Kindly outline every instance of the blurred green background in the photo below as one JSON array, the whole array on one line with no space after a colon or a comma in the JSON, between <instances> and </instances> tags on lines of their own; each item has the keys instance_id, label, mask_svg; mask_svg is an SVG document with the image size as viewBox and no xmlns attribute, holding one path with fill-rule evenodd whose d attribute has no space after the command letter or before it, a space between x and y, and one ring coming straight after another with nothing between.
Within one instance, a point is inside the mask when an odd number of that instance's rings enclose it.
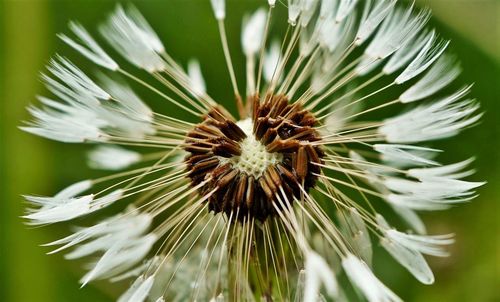
<instances>
[{"instance_id":1,"label":"blurred green background","mask_svg":"<svg viewBox=\"0 0 500 302\"><path fill-rule=\"evenodd\" d=\"M112 301L118 289L105 282L92 284L82 289L78 285L83 263L65 261L61 255L46 256L47 249L38 245L59 238L68 231L68 226L33 228L25 226L20 218L25 206L19 194L52 194L70 183L95 175L94 171L87 169L82 158L88 146L59 144L29 135L18 130L21 120L29 119L24 106L33 102L36 94L45 93L37 75L55 52L61 52L86 67L92 66L57 39L55 34L65 30L68 20L77 19L92 30L116 6L114 1L77 1L9 0L0 2L0 228L0 301L52 301ZM472 93L481 101L485 116L481 124L444 144L447 151L445 161L454 162L476 155L477 180L487 180L488 184L480 189L480 197L472 202L445 212L425 215L430 230L456 233L457 242L452 248L452 257L445 259L430 259L438 281L432 286L422 286L399 266L390 261L383 270L381 278L403 298L408 301L500 301L500 230L499 226L500 160L500 2L495 0L425 0L416 2L433 8L435 17L433 21L443 35L453 40L452 50L461 58L464 67L463 80L476 83ZM208 0L164 0L134 2L158 32L170 54L185 63L189 57L199 57L210 90L217 99L231 99L231 92ZM239 50L239 36L241 16L247 10L265 4L264 0L235 0L228 3L228 36L233 49ZM243 70L243 57L233 51L237 69Z\"/></svg>"}]
</instances>

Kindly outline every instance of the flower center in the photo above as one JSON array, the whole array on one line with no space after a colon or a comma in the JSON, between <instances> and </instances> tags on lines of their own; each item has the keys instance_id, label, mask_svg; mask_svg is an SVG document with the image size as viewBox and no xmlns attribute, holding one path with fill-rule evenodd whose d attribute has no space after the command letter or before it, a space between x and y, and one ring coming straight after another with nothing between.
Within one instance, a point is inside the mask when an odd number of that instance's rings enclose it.
<instances>
[{"instance_id":1,"label":"flower center","mask_svg":"<svg viewBox=\"0 0 500 302\"><path fill-rule=\"evenodd\" d=\"M267 151L265 146L261 142L257 140L253 134L253 125L252 120L249 118L237 122L236 125L240 127L247 137L240 142L241 151L241 155L232 157L228 159L221 158L221 163L225 163L229 162L233 168L238 170L242 173L252 176L256 179L259 179L270 165L275 165L283 160L283 156L279 153L271 153Z\"/></svg>"},{"instance_id":2,"label":"flower center","mask_svg":"<svg viewBox=\"0 0 500 302\"><path fill-rule=\"evenodd\" d=\"M322 163L323 151L317 142L321 139L314 127L316 120L310 112L301 108L300 104L290 104L284 95L268 95L263 101L257 96L251 97L253 109L250 117L237 122L222 108L214 107L186 137L184 148L189 154L185 160L192 185L198 188L201 195L207 195L210 210L217 212L224 212L229 216L234 215L239 220L254 218L262 221L277 214L276 209L289 205L298 199L314 185Z\"/></svg>"}]
</instances>

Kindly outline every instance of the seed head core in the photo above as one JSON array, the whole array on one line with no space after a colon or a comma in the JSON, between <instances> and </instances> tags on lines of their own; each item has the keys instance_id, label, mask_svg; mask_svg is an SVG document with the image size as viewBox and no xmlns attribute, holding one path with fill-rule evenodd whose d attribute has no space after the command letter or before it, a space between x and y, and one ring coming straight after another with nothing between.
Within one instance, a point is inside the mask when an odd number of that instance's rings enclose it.
<instances>
[{"instance_id":1,"label":"seed head core","mask_svg":"<svg viewBox=\"0 0 500 302\"><path fill-rule=\"evenodd\" d=\"M201 195L208 194L209 209L215 212L224 212L228 215L234 215L239 220L254 218L263 221L269 217L277 214L276 207L280 208L293 203L295 199L299 199L303 192L315 185L324 154L317 142L321 139L314 127L316 120L311 112L302 108L298 103L289 104L287 96L282 95L268 95L262 100L257 96L249 97L252 107L251 117L236 122L223 108L213 108L187 136L184 147L189 154L185 160L191 181L193 186L197 186Z\"/></svg>"},{"instance_id":2,"label":"seed head core","mask_svg":"<svg viewBox=\"0 0 500 302\"><path fill-rule=\"evenodd\" d=\"M275 165L281 162L283 158L282 154L278 153L272 153L267 151L265 146L261 142L257 140L253 134L253 124L251 119L247 118L236 123L247 136L240 143L241 151L241 155L232 157L228 159L221 157L221 163L230 163L232 167L249 176L253 176L255 179L259 179L270 165Z\"/></svg>"}]
</instances>

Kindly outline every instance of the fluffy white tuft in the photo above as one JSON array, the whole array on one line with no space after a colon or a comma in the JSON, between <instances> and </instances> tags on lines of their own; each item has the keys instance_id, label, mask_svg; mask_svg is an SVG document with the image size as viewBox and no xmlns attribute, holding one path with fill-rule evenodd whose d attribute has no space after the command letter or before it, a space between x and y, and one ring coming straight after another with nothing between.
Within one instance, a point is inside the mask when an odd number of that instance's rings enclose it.
<instances>
[{"instance_id":1,"label":"fluffy white tuft","mask_svg":"<svg viewBox=\"0 0 500 302\"><path fill-rule=\"evenodd\" d=\"M78 51L84 56L96 64L108 69L115 71L119 68L118 64L108 55L92 37L85 28L76 22L70 22L69 25L70 28L76 36L80 39L83 44L79 44L74 40L68 37L67 35L61 34L59 36L63 41L73 48Z\"/></svg>"},{"instance_id":2,"label":"fluffy white tuft","mask_svg":"<svg viewBox=\"0 0 500 302\"><path fill-rule=\"evenodd\" d=\"M264 32L266 21L266 13L265 9L261 8L254 13L250 16L245 18L243 24L243 28L242 32L241 41L244 53L247 57L254 56L258 53L262 46L263 42Z\"/></svg>"},{"instance_id":3,"label":"fluffy white tuft","mask_svg":"<svg viewBox=\"0 0 500 302\"><path fill-rule=\"evenodd\" d=\"M98 169L109 170L120 170L128 167L133 164L138 162L141 158L140 154L117 146L99 146L94 149L88 153L88 163L90 167Z\"/></svg>"},{"instance_id":4,"label":"fluffy white tuft","mask_svg":"<svg viewBox=\"0 0 500 302\"><path fill-rule=\"evenodd\" d=\"M329 268L328 263L319 255L313 251L309 251L305 256L305 279L304 294L303 301L307 302L311 301L316 301L320 291L321 285L324 285L327 292L329 296L333 297L337 295L338 291L338 286L335 275Z\"/></svg>"},{"instance_id":5,"label":"fluffy white tuft","mask_svg":"<svg viewBox=\"0 0 500 302\"><path fill-rule=\"evenodd\" d=\"M140 68L144 69L149 72L154 72L164 70L166 66L164 61L158 53L163 52L163 46L155 34L136 9L130 8L127 13L121 6L117 6L116 10L109 18L107 23L100 27L100 32L119 53L130 62Z\"/></svg>"},{"instance_id":6,"label":"fluffy white tuft","mask_svg":"<svg viewBox=\"0 0 500 302\"><path fill-rule=\"evenodd\" d=\"M342 259L342 266L352 284L362 292L369 302L382 302L403 301L383 284L373 273L367 264L352 254L348 254L345 258Z\"/></svg>"},{"instance_id":7,"label":"fluffy white tuft","mask_svg":"<svg viewBox=\"0 0 500 302\"><path fill-rule=\"evenodd\" d=\"M193 59L188 62L188 66L187 71L191 86L194 93L199 97L203 97L206 93L206 84L204 79L203 76L200 65L198 61Z\"/></svg>"},{"instance_id":8,"label":"fluffy white tuft","mask_svg":"<svg viewBox=\"0 0 500 302\"><path fill-rule=\"evenodd\" d=\"M226 15L225 6L225 0L210 0L215 16L217 20L224 20Z\"/></svg>"}]
</instances>

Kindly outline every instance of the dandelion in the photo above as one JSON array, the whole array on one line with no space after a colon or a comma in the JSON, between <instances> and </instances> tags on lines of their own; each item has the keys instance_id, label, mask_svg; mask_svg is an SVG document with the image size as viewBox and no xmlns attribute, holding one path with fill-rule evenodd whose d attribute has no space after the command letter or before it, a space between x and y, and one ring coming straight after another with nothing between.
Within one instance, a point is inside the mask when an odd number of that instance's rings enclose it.
<instances>
[{"instance_id":1,"label":"dandelion","mask_svg":"<svg viewBox=\"0 0 500 302\"><path fill-rule=\"evenodd\" d=\"M451 137L477 123L481 115L476 101L467 97L472 87L453 88L461 70L456 58L447 52L448 42L427 26L430 11L400 4L393 0L367 1L337 0L289 0L286 7L275 1L263 1L263 7L242 19L242 45L245 62L234 62L225 29L226 8L224 0L211 0L226 64L218 72L228 74L229 88L234 94L237 112L227 110L224 103L213 98L203 78L203 64L191 58L185 66L171 57L157 34L134 7L118 7L98 29L105 41L130 64L120 62L80 24L70 23L71 34L61 34L59 38L104 70L95 77L89 76L63 56L54 57L42 78L53 97L38 97L42 107L29 107L34 119L21 129L57 141L97 145L88 155L89 167L111 171L115 174L72 184L52 197L25 196L32 206L24 217L33 225L45 225L76 219L80 225L71 235L45 245L55 248L50 253L67 251L66 259L100 255L81 279L82 286L99 279L130 284L118 301L315 301L347 297L344 289L348 282L369 301L400 301L399 297L379 280L372 259L372 245L377 242L421 283L432 284L435 278L423 255L446 256L445 246L453 243L453 235L428 235L418 212L442 210L473 199L481 183L463 180L474 172L467 168L473 159L442 165L436 157L443 151L430 146L433 141ZM131 87L141 86L179 111L153 111ZM107 207L113 215L96 222L90 214ZM282 36L274 37L273 24L283 21L287 30ZM236 77L238 66L244 66L246 77L245 90ZM273 12L288 9L288 20L279 20ZM133 69L142 69L148 78L134 75Z\"/></svg>"}]
</instances>

